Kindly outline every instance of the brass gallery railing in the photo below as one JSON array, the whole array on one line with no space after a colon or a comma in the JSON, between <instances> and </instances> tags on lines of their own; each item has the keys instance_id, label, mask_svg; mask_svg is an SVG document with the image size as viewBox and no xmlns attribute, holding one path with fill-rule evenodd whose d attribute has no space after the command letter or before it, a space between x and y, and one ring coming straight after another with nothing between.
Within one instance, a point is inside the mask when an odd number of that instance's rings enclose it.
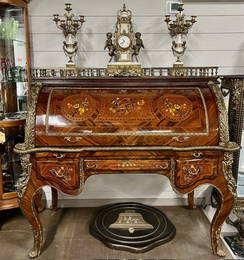
<instances>
[{"instance_id":1,"label":"brass gallery railing","mask_svg":"<svg viewBox=\"0 0 244 260\"><path fill-rule=\"evenodd\" d=\"M73 78L94 77L105 77L107 76L106 72L106 68L32 68L32 76L33 80L48 78ZM199 77L218 76L218 67L164 67L166 68L160 67L153 67L151 68L143 68L142 75L146 77L167 77L174 76Z\"/></svg>"}]
</instances>

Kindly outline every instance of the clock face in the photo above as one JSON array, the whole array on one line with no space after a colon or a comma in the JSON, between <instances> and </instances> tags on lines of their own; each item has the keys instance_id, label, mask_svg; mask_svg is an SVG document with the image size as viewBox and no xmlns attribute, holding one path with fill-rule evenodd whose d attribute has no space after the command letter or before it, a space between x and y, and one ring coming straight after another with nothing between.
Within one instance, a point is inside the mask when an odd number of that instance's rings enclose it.
<instances>
[{"instance_id":1,"label":"clock face","mask_svg":"<svg viewBox=\"0 0 244 260\"><path fill-rule=\"evenodd\" d=\"M121 48L125 49L129 47L131 43L131 41L129 37L125 35L121 36L120 36L118 40L118 43Z\"/></svg>"}]
</instances>

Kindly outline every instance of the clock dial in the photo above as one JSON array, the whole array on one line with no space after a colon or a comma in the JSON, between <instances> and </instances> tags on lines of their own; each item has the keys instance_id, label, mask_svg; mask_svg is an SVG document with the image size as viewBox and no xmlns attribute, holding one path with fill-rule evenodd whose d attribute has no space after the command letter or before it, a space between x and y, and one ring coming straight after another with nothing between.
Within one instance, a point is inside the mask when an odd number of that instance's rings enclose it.
<instances>
[{"instance_id":1,"label":"clock dial","mask_svg":"<svg viewBox=\"0 0 244 260\"><path fill-rule=\"evenodd\" d=\"M118 40L118 43L121 48L125 49L129 47L131 43L131 41L129 37L125 35L121 36L120 36Z\"/></svg>"}]
</instances>

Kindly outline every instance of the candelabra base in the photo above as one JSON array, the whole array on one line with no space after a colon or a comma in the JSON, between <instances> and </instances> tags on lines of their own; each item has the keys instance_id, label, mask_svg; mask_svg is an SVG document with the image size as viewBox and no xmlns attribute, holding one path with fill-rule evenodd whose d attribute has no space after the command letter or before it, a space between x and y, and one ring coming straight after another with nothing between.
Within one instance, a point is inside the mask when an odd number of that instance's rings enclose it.
<instances>
[{"instance_id":1,"label":"candelabra base","mask_svg":"<svg viewBox=\"0 0 244 260\"><path fill-rule=\"evenodd\" d=\"M76 66L74 62L67 62L66 64L66 68L76 68Z\"/></svg>"},{"instance_id":2,"label":"candelabra base","mask_svg":"<svg viewBox=\"0 0 244 260\"><path fill-rule=\"evenodd\" d=\"M183 67L184 63L180 61L178 61L174 63L173 66L174 67Z\"/></svg>"}]
</instances>

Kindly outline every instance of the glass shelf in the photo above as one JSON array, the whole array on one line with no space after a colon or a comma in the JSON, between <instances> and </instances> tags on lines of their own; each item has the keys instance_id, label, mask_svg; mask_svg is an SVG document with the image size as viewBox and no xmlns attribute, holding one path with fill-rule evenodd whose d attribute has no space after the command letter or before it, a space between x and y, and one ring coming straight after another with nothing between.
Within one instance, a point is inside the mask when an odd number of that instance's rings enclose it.
<instances>
[{"instance_id":1,"label":"glass shelf","mask_svg":"<svg viewBox=\"0 0 244 260\"><path fill-rule=\"evenodd\" d=\"M2 170L3 187L3 191L4 193L15 192L16 190L16 184L17 180L21 174L22 170L19 156L17 154L13 153L13 149L15 145L16 144L24 141L23 134L23 128L22 126L22 130L18 127L14 127L8 129L6 137L6 142L0 145L1 164Z\"/></svg>"}]
</instances>

